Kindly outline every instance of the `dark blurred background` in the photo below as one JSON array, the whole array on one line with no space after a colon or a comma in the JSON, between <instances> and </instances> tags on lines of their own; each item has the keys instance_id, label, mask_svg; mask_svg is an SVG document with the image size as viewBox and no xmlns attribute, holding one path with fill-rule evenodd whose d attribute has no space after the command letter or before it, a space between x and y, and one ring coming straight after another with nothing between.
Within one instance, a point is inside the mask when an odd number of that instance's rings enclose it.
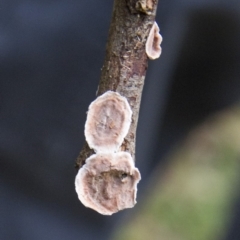
<instances>
[{"instance_id":1,"label":"dark blurred background","mask_svg":"<svg viewBox=\"0 0 240 240\"><path fill-rule=\"evenodd\" d=\"M0 0L0 7L0 175L0 240L71 240L75 239L104 240L109 239L122 221L138 210L138 203L134 209L123 211L112 216L102 216L84 207L77 198L74 187L75 170L74 162L84 142L84 126L88 105L94 99L104 58L105 49L113 1L50 0L46 1L28 0ZM209 115L238 103L240 98L240 0L184 0L180 1L170 0L160 0L157 15L157 19L163 39L162 47L163 51L160 59L150 62L143 95L137 135L137 145L136 164L142 174L142 179L139 185L138 202L140 206L144 200L144 193L153 170L165 161L165 156L196 126L205 120ZM240 198L235 205L230 226L228 227L225 240L240 240L240 212Z\"/></svg>"}]
</instances>

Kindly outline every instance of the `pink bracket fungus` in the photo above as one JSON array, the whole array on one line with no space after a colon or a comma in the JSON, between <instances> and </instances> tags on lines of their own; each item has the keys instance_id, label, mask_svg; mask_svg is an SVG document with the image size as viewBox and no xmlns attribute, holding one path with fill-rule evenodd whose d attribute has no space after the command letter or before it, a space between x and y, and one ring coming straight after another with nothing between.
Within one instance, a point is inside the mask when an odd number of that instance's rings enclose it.
<instances>
[{"instance_id":1,"label":"pink bracket fungus","mask_svg":"<svg viewBox=\"0 0 240 240\"><path fill-rule=\"evenodd\" d=\"M116 152L119 148L128 132L131 123L132 111L128 102L126 98L115 92L109 91L98 97L98 98L90 104L86 122L85 127L85 134L86 140L90 148L94 149L96 153L97 152Z\"/></svg>"},{"instance_id":2,"label":"pink bracket fungus","mask_svg":"<svg viewBox=\"0 0 240 240\"><path fill-rule=\"evenodd\" d=\"M162 37L159 32L160 29L159 28L156 22L155 21L149 33L146 44L146 53L149 58L153 60L159 58L161 54L162 50L160 45L162 41Z\"/></svg>"},{"instance_id":3,"label":"pink bracket fungus","mask_svg":"<svg viewBox=\"0 0 240 240\"><path fill-rule=\"evenodd\" d=\"M80 201L87 207L91 208L104 215L110 215L126 208L132 208L136 203L137 184L141 178L140 174L137 168L134 167L134 162L130 154L126 152L119 152L115 153L98 153L91 156L87 159L85 164L79 171L75 180L75 187Z\"/></svg>"}]
</instances>

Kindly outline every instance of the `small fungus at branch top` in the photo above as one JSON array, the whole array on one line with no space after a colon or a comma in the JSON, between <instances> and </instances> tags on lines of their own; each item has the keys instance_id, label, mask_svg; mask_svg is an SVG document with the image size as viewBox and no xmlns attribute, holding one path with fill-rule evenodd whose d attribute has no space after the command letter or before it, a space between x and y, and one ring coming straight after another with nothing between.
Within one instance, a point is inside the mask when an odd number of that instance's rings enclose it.
<instances>
[{"instance_id":1,"label":"small fungus at branch top","mask_svg":"<svg viewBox=\"0 0 240 240\"><path fill-rule=\"evenodd\" d=\"M127 0L127 4L129 9L132 14L136 14L143 13L149 15L153 14L154 6L155 4L156 6L156 1L154 0Z\"/></svg>"},{"instance_id":2,"label":"small fungus at branch top","mask_svg":"<svg viewBox=\"0 0 240 240\"><path fill-rule=\"evenodd\" d=\"M110 215L126 208L132 208L136 204L137 184L141 178L140 174L137 168L134 167L134 162L130 154L126 152L119 152L115 153L98 153L91 156L87 159L85 164L79 171L75 180L75 187L80 201L87 207L91 208L104 215Z\"/></svg>"},{"instance_id":3,"label":"small fungus at branch top","mask_svg":"<svg viewBox=\"0 0 240 240\"><path fill-rule=\"evenodd\" d=\"M140 0L136 2L136 9L148 15L152 15L151 14L153 10L153 0Z\"/></svg>"},{"instance_id":4,"label":"small fungus at branch top","mask_svg":"<svg viewBox=\"0 0 240 240\"><path fill-rule=\"evenodd\" d=\"M149 33L146 44L146 53L149 58L153 60L159 58L161 54L162 50L160 45L162 41L162 37L159 32L160 29L159 28L156 22L155 21Z\"/></svg>"},{"instance_id":5,"label":"small fungus at branch top","mask_svg":"<svg viewBox=\"0 0 240 240\"><path fill-rule=\"evenodd\" d=\"M90 104L87 116L85 127L85 134L86 140L90 148L94 149L95 152L114 152L118 150L128 132L131 123L132 111L128 102L126 98L115 92L109 91L100 96L94 101Z\"/></svg>"}]
</instances>

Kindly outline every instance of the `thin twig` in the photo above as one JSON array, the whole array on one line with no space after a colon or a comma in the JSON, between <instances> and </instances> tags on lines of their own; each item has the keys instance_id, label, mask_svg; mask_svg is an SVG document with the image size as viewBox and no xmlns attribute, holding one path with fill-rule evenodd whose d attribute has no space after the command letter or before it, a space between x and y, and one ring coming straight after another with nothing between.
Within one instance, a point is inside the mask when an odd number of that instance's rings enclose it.
<instances>
[{"instance_id":1,"label":"thin twig","mask_svg":"<svg viewBox=\"0 0 240 240\"><path fill-rule=\"evenodd\" d=\"M133 111L132 122L128 133L121 147L122 151L128 151L135 160L135 149L136 131L142 92L146 73L148 60L145 50L145 46L148 35L151 28L154 23L158 0L115 0L114 3L112 19L110 27L106 51L106 54L102 70L100 82L98 88L98 96L109 90L117 92L126 97ZM85 162L86 159L95 152L90 149L86 142L76 161L76 168L79 169Z\"/></svg>"}]
</instances>

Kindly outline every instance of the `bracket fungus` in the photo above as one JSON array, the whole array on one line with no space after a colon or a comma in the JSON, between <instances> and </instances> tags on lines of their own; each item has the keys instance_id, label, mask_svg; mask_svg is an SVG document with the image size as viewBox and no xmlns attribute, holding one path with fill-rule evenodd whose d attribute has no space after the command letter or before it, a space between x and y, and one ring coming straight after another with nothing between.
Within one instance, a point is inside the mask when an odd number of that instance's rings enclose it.
<instances>
[{"instance_id":1,"label":"bracket fungus","mask_svg":"<svg viewBox=\"0 0 240 240\"><path fill-rule=\"evenodd\" d=\"M94 149L96 153L87 158L84 165L79 170L75 180L75 187L79 200L87 207L91 208L104 215L110 215L123 209L132 207L136 204L137 184L141 178L140 174L137 168L135 168L132 156L127 152L120 151L120 147L129 130L132 116L132 110L126 98L115 92L111 91L107 91L90 104L85 127L85 134L86 140L90 148Z\"/></svg>"},{"instance_id":2,"label":"bracket fungus","mask_svg":"<svg viewBox=\"0 0 240 240\"><path fill-rule=\"evenodd\" d=\"M159 58L161 54L162 50L160 45L162 41L162 37L159 32L160 29L159 28L156 22L155 21L150 31L147 39L145 48L147 56L151 59L153 60Z\"/></svg>"},{"instance_id":3,"label":"bracket fungus","mask_svg":"<svg viewBox=\"0 0 240 240\"><path fill-rule=\"evenodd\" d=\"M136 203L137 184L141 178L140 174L137 168L134 167L134 162L130 154L126 152L119 152L115 153L98 153L91 156L87 159L85 164L79 171L75 180L75 187L80 201L87 207L91 208L104 215L110 215L123 209L133 207Z\"/></svg>"},{"instance_id":4,"label":"bracket fungus","mask_svg":"<svg viewBox=\"0 0 240 240\"><path fill-rule=\"evenodd\" d=\"M86 140L90 148L94 149L95 152L116 152L119 148L128 132L131 123L132 111L128 102L126 98L115 92L109 91L100 96L94 101L90 104L87 116L85 127L85 134Z\"/></svg>"}]
</instances>

